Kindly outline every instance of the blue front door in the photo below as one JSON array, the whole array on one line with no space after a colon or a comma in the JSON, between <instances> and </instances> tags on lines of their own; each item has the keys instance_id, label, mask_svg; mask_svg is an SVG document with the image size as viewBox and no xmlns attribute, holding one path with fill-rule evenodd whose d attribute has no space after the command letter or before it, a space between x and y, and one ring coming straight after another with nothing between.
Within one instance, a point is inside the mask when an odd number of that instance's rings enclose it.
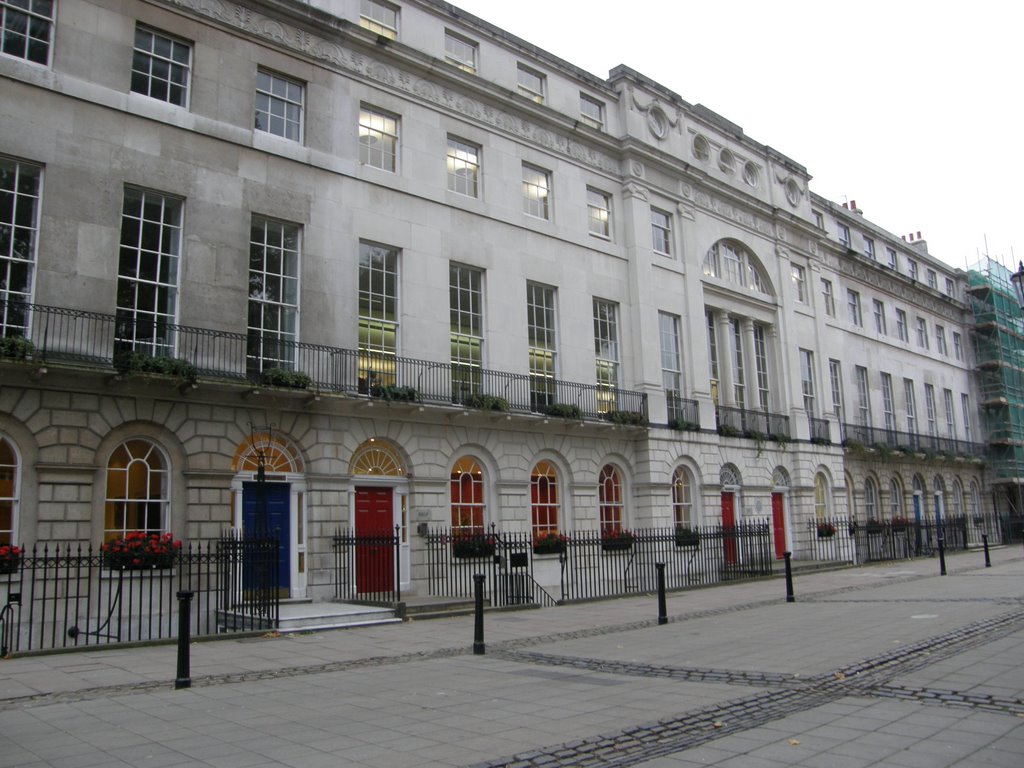
<instances>
[{"instance_id":1,"label":"blue front door","mask_svg":"<svg viewBox=\"0 0 1024 768\"><path fill-rule=\"evenodd\" d=\"M243 485L243 515L242 526L244 535L249 536L271 535L278 540L278 585L283 594L288 594L290 586L290 485L286 483L265 483L262 493L265 498L261 498L261 490L258 483L246 481Z\"/></svg>"}]
</instances>

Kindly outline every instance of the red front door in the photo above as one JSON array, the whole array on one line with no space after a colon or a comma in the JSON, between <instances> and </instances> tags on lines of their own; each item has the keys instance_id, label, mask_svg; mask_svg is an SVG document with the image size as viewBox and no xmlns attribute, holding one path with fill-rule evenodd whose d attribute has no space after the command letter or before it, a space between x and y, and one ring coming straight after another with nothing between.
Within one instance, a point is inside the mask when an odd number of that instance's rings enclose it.
<instances>
[{"instance_id":1,"label":"red front door","mask_svg":"<svg viewBox=\"0 0 1024 768\"><path fill-rule=\"evenodd\" d=\"M772 493L772 515L775 555L777 559L782 559L786 550L786 542L784 512L784 498L782 493Z\"/></svg>"},{"instance_id":2,"label":"red front door","mask_svg":"<svg viewBox=\"0 0 1024 768\"><path fill-rule=\"evenodd\" d=\"M394 526L391 488L356 488L355 497L356 573L356 588L358 593L391 591L394 584Z\"/></svg>"},{"instance_id":3,"label":"red front door","mask_svg":"<svg viewBox=\"0 0 1024 768\"><path fill-rule=\"evenodd\" d=\"M734 565L737 561L737 550L735 534L734 492L722 492L721 499L723 538L725 563Z\"/></svg>"}]
</instances>

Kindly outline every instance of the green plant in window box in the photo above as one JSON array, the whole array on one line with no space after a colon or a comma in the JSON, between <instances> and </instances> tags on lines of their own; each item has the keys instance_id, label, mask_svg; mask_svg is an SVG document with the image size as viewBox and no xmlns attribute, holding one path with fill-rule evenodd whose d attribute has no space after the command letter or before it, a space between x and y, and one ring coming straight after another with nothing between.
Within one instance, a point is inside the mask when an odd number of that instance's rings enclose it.
<instances>
[{"instance_id":1,"label":"green plant in window box","mask_svg":"<svg viewBox=\"0 0 1024 768\"><path fill-rule=\"evenodd\" d=\"M307 389L311 386L313 382L311 377L304 373L299 371L293 371L280 368L266 368L260 374L260 383L266 386L271 386L296 389Z\"/></svg>"},{"instance_id":2,"label":"green plant in window box","mask_svg":"<svg viewBox=\"0 0 1024 768\"><path fill-rule=\"evenodd\" d=\"M668 424L670 428L676 431L700 431L700 424L680 418L676 418Z\"/></svg>"},{"instance_id":3,"label":"green plant in window box","mask_svg":"<svg viewBox=\"0 0 1024 768\"><path fill-rule=\"evenodd\" d=\"M155 356L135 351L123 351L116 354L113 361L115 369L122 375L143 374L151 374L172 377L188 383L195 383L198 377L198 370L192 363L182 358Z\"/></svg>"},{"instance_id":4,"label":"green plant in window box","mask_svg":"<svg viewBox=\"0 0 1024 768\"><path fill-rule=\"evenodd\" d=\"M677 526L674 532L675 546L680 548L695 547L699 547L700 543L700 533L688 526Z\"/></svg>"},{"instance_id":5,"label":"green plant in window box","mask_svg":"<svg viewBox=\"0 0 1024 768\"><path fill-rule=\"evenodd\" d=\"M614 424L629 426L647 427L648 421L644 414L639 412L611 410L605 413L602 418Z\"/></svg>"},{"instance_id":6,"label":"green plant in window box","mask_svg":"<svg viewBox=\"0 0 1024 768\"><path fill-rule=\"evenodd\" d=\"M406 386L387 385L371 387L370 393L372 397L376 397L384 400L387 402L417 402L420 398L417 388Z\"/></svg>"},{"instance_id":7,"label":"green plant in window box","mask_svg":"<svg viewBox=\"0 0 1024 768\"><path fill-rule=\"evenodd\" d=\"M0 338L0 357L18 360L23 360L30 359L34 351L34 346L29 340L19 336L8 336Z\"/></svg>"},{"instance_id":8,"label":"green plant in window box","mask_svg":"<svg viewBox=\"0 0 1024 768\"><path fill-rule=\"evenodd\" d=\"M545 415L574 420L582 420L583 416L581 409L577 406L572 404L554 403L545 407L542 411Z\"/></svg>"},{"instance_id":9,"label":"green plant in window box","mask_svg":"<svg viewBox=\"0 0 1024 768\"><path fill-rule=\"evenodd\" d=\"M454 534L451 539L451 551L453 557L463 559L492 557L496 550L495 536L481 533L459 532Z\"/></svg>"},{"instance_id":10,"label":"green plant in window box","mask_svg":"<svg viewBox=\"0 0 1024 768\"><path fill-rule=\"evenodd\" d=\"M463 399L463 404L468 407L478 409L505 413L509 411L509 403L505 398L484 394L470 394Z\"/></svg>"},{"instance_id":11,"label":"green plant in window box","mask_svg":"<svg viewBox=\"0 0 1024 768\"><path fill-rule=\"evenodd\" d=\"M717 426L717 431L720 436L733 437L739 437L741 434L741 430L730 424L724 423Z\"/></svg>"}]
</instances>

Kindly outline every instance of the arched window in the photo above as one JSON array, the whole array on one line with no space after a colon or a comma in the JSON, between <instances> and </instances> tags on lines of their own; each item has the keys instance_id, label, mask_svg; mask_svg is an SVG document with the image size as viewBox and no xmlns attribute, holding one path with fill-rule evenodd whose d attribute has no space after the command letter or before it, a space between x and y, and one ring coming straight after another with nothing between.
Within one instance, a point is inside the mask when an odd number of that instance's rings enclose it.
<instances>
[{"instance_id":1,"label":"arched window","mask_svg":"<svg viewBox=\"0 0 1024 768\"><path fill-rule=\"evenodd\" d=\"M890 518L903 517L902 494L902 489L897 479L891 478L889 485L889 494Z\"/></svg>"},{"instance_id":2,"label":"arched window","mask_svg":"<svg viewBox=\"0 0 1024 768\"><path fill-rule=\"evenodd\" d=\"M954 479L950 502L951 507L950 512L953 516L958 517L963 515L963 487L959 479Z\"/></svg>"},{"instance_id":3,"label":"arched window","mask_svg":"<svg viewBox=\"0 0 1024 768\"><path fill-rule=\"evenodd\" d=\"M814 503L815 519L822 520L828 517L828 496L827 481L825 475L819 472L815 475L814 482Z\"/></svg>"},{"instance_id":4,"label":"arched window","mask_svg":"<svg viewBox=\"0 0 1024 768\"><path fill-rule=\"evenodd\" d=\"M557 533L559 522L559 500L557 470L549 461L540 461L533 469L531 476L531 497L532 533L535 540L541 534L550 532Z\"/></svg>"},{"instance_id":5,"label":"arched window","mask_svg":"<svg viewBox=\"0 0 1024 768\"><path fill-rule=\"evenodd\" d=\"M623 508L621 476L617 468L611 465L606 465L602 468L599 478L599 511L600 529L602 533L621 530L623 526Z\"/></svg>"},{"instance_id":6,"label":"arched window","mask_svg":"<svg viewBox=\"0 0 1024 768\"><path fill-rule=\"evenodd\" d=\"M693 482L689 470L681 466L674 471L672 479L672 498L673 520L676 527L692 527L694 523L692 501Z\"/></svg>"},{"instance_id":7,"label":"arched window","mask_svg":"<svg viewBox=\"0 0 1024 768\"><path fill-rule=\"evenodd\" d=\"M867 519L877 519L878 510L877 507L877 500L878 496L876 484L873 478L866 478L864 486L864 503L865 515Z\"/></svg>"},{"instance_id":8,"label":"arched window","mask_svg":"<svg viewBox=\"0 0 1024 768\"><path fill-rule=\"evenodd\" d=\"M18 514L19 470L19 461L13 443L4 437L0 435L0 545L16 545Z\"/></svg>"},{"instance_id":9,"label":"arched window","mask_svg":"<svg viewBox=\"0 0 1024 768\"><path fill-rule=\"evenodd\" d=\"M123 538L128 532L162 533L168 530L168 466L165 457L156 445L144 439L131 439L118 446L111 455L107 468L104 540Z\"/></svg>"},{"instance_id":10,"label":"arched window","mask_svg":"<svg viewBox=\"0 0 1024 768\"><path fill-rule=\"evenodd\" d=\"M484 485L481 467L473 458L463 457L456 462L451 470L450 485L451 525L452 533L479 534L484 533L485 517Z\"/></svg>"},{"instance_id":11,"label":"arched window","mask_svg":"<svg viewBox=\"0 0 1024 768\"><path fill-rule=\"evenodd\" d=\"M970 484L969 496L970 514L975 519L981 515L980 496L980 490L976 481L972 480Z\"/></svg>"},{"instance_id":12,"label":"arched window","mask_svg":"<svg viewBox=\"0 0 1024 768\"><path fill-rule=\"evenodd\" d=\"M725 241L720 241L710 248L704 259L703 270L705 275L715 277L761 294L768 295L767 283L755 259L741 247Z\"/></svg>"}]
</instances>

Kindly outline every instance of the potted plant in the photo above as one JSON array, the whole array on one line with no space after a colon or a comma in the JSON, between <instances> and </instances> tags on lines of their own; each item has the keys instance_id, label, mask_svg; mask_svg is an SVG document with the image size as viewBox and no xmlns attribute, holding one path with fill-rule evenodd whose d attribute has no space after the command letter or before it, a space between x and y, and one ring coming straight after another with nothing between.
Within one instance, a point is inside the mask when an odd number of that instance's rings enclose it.
<instances>
[{"instance_id":1,"label":"potted plant","mask_svg":"<svg viewBox=\"0 0 1024 768\"><path fill-rule=\"evenodd\" d=\"M560 554L565 552L568 540L568 537L555 531L549 531L538 534L533 541L533 551L535 555L550 554Z\"/></svg>"},{"instance_id":2,"label":"potted plant","mask_svg":"<svg viewBox=\"0 0 1024 768\"><path fill-rule=\"evenodd\" d=\"M260 383L267 386L271 386L296 389L308 389L313 383L311 377L302 372L288 370L280 368L267 368L262 371L260 375Z\"/></svg>"},{"instance_id":3,"label":"potted plant","mask_svg":"<svg viewBox=\"0 0 1024 768\"><path fill-rule=\"evenodd\" d=\"M700 533L688 526L676 526L674 533L675 546L680 548L695 547L699 547L700 543Z\"/></svg>"},{"instance_id":4,"label":"potted plant","mask_svg":"<svg viewBox=\"0 0 1024 768\"><path fill-rule=\"evenodd\" d=\"M700 431L700 427L698 423L686 420L678 417L669 423L670 428L676 431Z\"/></svg>"},{"instance_id":5,"label":"potted plant","mask_svg":"<svg viewBox=\"0 0 1024 768\"><path fill-rule=\"evenodd\" d=\"M648 423L648 421L644 414L639 412L612 410L603 414L603 419L612 423L620 425L646 427Z\"/></svg>"},{"instance_id":6,"label":"potted plant","mask_svg":"<svg viewBox=\"0 0 1024 768\"><path fill-rule=\"evenodd\" d=\"M891 526L894 531L905 531L909 523L908 518L901 516L896 516L891 519Z\"/></svg>"},{"instance_id":7,"label":"potted plant","mask_svg":"<svg viewBox=\"0 0 1024 768\"><path fill-rule=\"evenodd\" d=\"M818 521L816 529L818 538L825 539L832 538L836 533L836 527L832 523L825 521Z\"/></svg>"},{"instance_id":8,"label":"potted plant","mask_svg":"<svg viewBox=\"0 0 1024 768\"><path fill-rule=\"evenodd\" d=\"M868 534L880 534L883 529L883 524L878 520L870 517L866 522L866 530Z\"/></svg>"},{"instance_id":9,"label":"potted plant","mask_svg":"<svg viewBox=\"0 0 1024 768\"><path fill-rule=\"evenodd\" d=\"M0 545L0 574L9 574L17 572L20 565L22 552L19 547L12 545Z\"/></svg>"},{"instance_id":10,"label":"potted plant","mask_svg":"<svg viewBox=\"0 0 1024 768\"><path fill-rule=\"evenodd\" d=\"M626 529L616 528L601 531L601 548L605 551L622 551L631 549L636 538L634 533Z\"/></svg>"},{"instance_id":11,"label":"potted plant","mask_svg":"<svg viewBox=\"0 0 1024 768\"><path fill-rule=\"evenodd\" d=\"M741 432L738 428L730 424L724 423L717 426L717 433L722 436L735 437L740 436Z\"/></svg>"},{"instance_id":12,"label":"potted plant","mask_svg":"<svg viewBox=\"0 0 1024 768\"><path fill-rule=\"evenodd\" d=\"M419 394L417 388L406 386L401 386L389 385L387 386L377 386L371 387L370 392L371 396L380 398L388 402L417 402L419 399Z\"/></svg>"},{"instance_id":13,"label":"potted plant","mask_svg":"<svg viewBox=\"0 0 1024 768\"><path fill-rule=\"evenodd\" d=\"M542 413L545 415L575 420L582 420L583 416L581 409L574 404L554 403L543 408Z\"/></svg>"},{"instance_id":14,"label":"potted plant","mask_svg":"<svg viewBox=\"0 0 1024 768\"><path fill-rule=\"evenodd\" d=\"M482 533L458 532L451 537L451 549L453 557L462 559L492 557L496 549L494 536Z\"/></svg>"},{"instance_id":15,"label":"potted plant","mask_svg":"<svg viewBox=\"0 0 1024 768\"><path fill-rule=\"evenodd\" d=\"M173 377L190 384L194 384L198 377L198 369L186 359L163 356L156 356L136 351L123 350L115 354L113 362L115 368L121 375L144 374L153 374L163 376Z\"/></svg>"},{"instance_id":16,"label":"potted plant","mask_svg":"<svg viewBox=\"0 0 1024 768\"><path fill-rule=\"evenodd\" d=\"M483 410L487 410L499 412L508 412L509 408L509 403L505 398L484 394L475 393L467 396L463 399L463 404L468 407Z\"/></svg>"},{"instance_id":17,"label":"potted plant","mask_svg":"<svg viewBox=\"0 0 1024 768\"><path fill-rule=\"evenodd\" d=\"M113 570L167 569L172 567L181 548L181 542L174 539L170 533L159 534L135 531L127 533L123 538L103 543L101 547L102 562L104 566Z\"/></svg>"},{"instance_id":18,"label":"potted plant","mask_svg":"<svg viewBox=\"0 0 1024 768\"><path fill-rule=\"evenodd\" d=\"M21 360L29 359L34 351L34 345L27 339L20 336L10 336L6 337L0 337L0 357Z\"/></svg>"}]
</instances>

